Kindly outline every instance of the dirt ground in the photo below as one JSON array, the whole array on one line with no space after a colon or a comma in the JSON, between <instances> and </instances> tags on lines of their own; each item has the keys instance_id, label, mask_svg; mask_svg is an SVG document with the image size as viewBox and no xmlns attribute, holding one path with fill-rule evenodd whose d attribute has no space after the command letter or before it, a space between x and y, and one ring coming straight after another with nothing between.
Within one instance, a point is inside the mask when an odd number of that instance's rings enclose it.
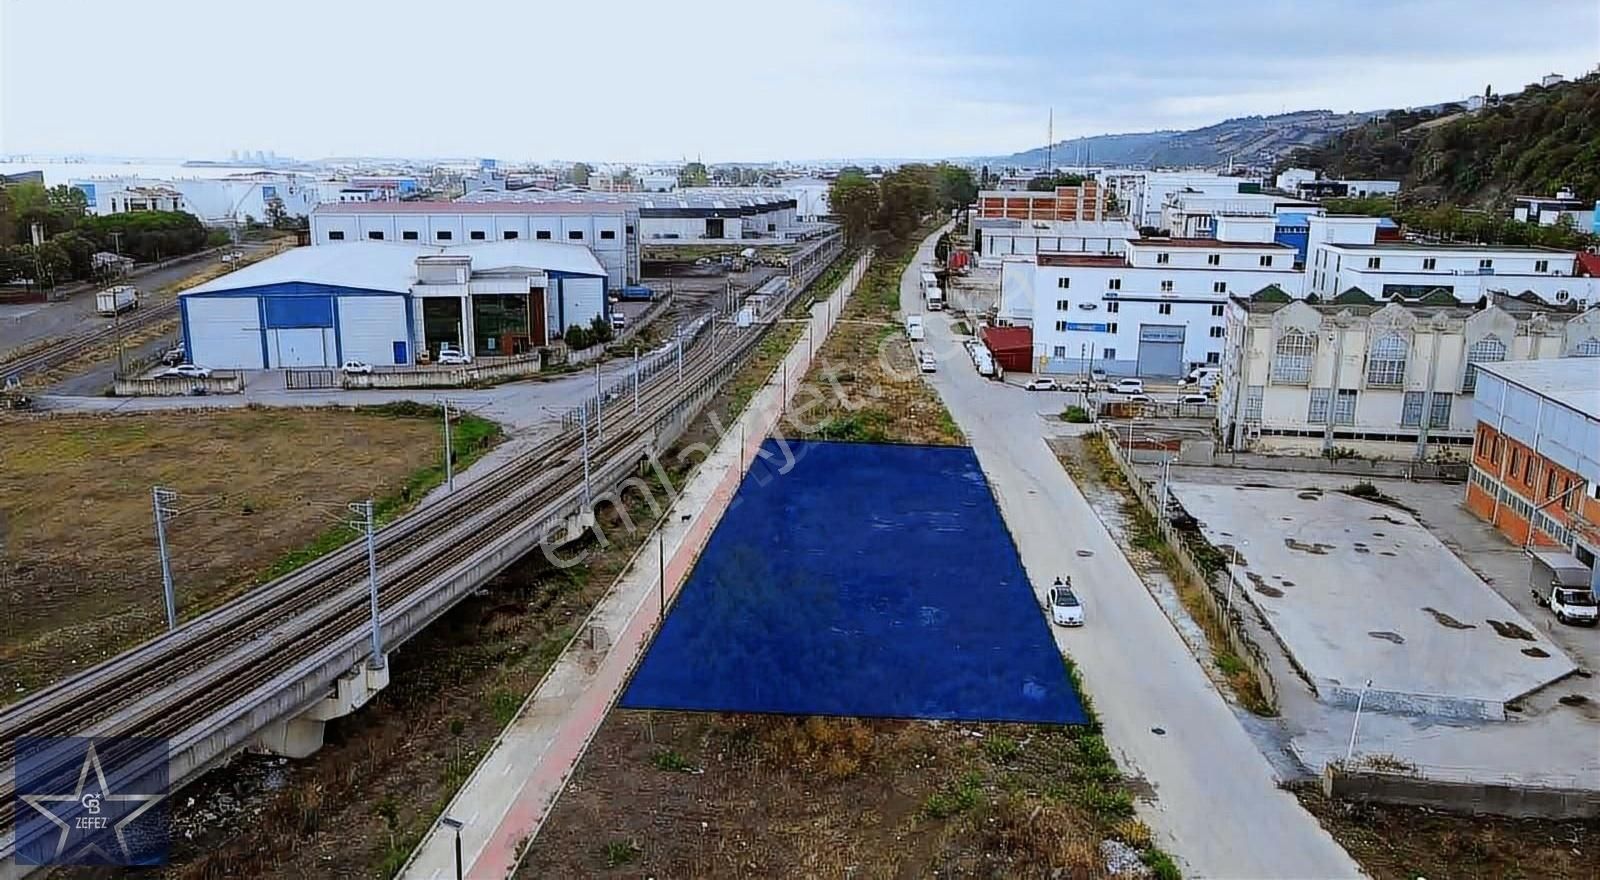
<instances>
[{"instance_id":1,"label":"dirt ground","mask_svg":"<svg viewBox=\"0 0 1600 880\"><path fill-rule=\"evenodd\" d=\"M701 714L618 710L609 717L520 867L518 878L598 876L715 877L775 876L862 877L988 876L993 877L1106 877L1102 839L1127 840L1133 865L1150 832L1131 817L1132 792L1119 779L1104 743L1092 728Z\"/></svg>"},{"instance_id":2,"label":"dirt ground","mask_svg":"<svg viewBox=\"0 0 1600 880\"><path fill-rule=\"evenodd\" d=\"M1375 880L1414 880L1418 878L1551 878L1596 878L1600 846L1600 821L1571 822L1459 816L1417 807L1356 804L1325 799L1314 785L1296 789L1301 802Z\"/></svg>"},{"instance_id":3,"label":"dirt ground","mask_svg":"<svg viewBox=\"0 0 1600 880\"><path fill-rule=\"evenodd\" d=\"M440 461L440 431L432 419L324 409L297 411L244 409L221 412L13 419L0 422L0 592L1 704L160 632L165 622L150 489L157 484L177 491L176 516L168 524L168 541L181 617L190 617L248 588L279 561L337 526L349 501L394 495L420 470Z\"/></svg>"}]
</instances>

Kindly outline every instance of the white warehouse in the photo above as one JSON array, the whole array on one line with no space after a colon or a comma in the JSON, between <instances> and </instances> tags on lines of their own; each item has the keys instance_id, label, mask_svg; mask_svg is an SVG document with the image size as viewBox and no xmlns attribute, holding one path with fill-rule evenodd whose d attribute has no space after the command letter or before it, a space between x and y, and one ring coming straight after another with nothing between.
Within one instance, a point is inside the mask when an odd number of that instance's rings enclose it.
<instances>
[{"instance_id":1,"label":"white warehouse","mask_svg":"<svg viewBox=\"0 0 1600 880\"><path fill-rule=\"evenodd\" d=\"M183 339L191 362L212 368L245 369L336 366L351 359L379 366L413 365L424 351L434 356L447 343L476 357L516 355L546 345L569 329L607 315L606 272L587 247L559 243L510 241L451 247L365 240L337 248L299 247L179 294Z\"/></svg>"},{"instance_id":2,"label":"white warehouse","mask_svg":"<svg viewBox=\"0 0 1600 880\"><path fill-rule=\"evenodd\" d=\"M1293 270L1295 249L1272 240L1276 222L1271 217L1219 218L1218 239L1143 238L1126 241L1126 255L1050 253L1004 259L996 321L1001 325L1032 326L1033 369L1043 373L1075 373L1098 367L1113 375L1178 376L1197 364L1220 364L1225 346L1225 310L1230 298L1276 287L1293 299L1300 297L1304 274Z\"/></svg>"},{"instance_id":3,"label":"white warehouse","mask_svg":"<svg viewBox=\"0 0 1600 880\"><path fill-rule=\"evenodd\" d=\"M625 204L590 201L578 202L493 201L485 202L390 201L324 204L310 214L311 242L315 246L361 242L399 242L403 244L449 246L493 242L529 242L580 245L591 250L605 270L608 290L616 291L640 281L639 211Z\"/></svg>"}]
</instances>

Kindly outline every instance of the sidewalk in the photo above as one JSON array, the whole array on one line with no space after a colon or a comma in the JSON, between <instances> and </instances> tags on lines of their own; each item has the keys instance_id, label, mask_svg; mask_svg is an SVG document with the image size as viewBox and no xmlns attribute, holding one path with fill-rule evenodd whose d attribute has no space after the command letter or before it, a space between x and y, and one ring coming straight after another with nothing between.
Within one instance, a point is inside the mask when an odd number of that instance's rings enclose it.
<instances>
[{"instance_id":1,"label":"sidewalk","mask_svg":"<svg viewBox=\"0 0 1600 880\"><path fill-rule=\"evenodd\" d=\"M459 839L463 877L503 879L515 869L522 849L537 833L568 778L648 646L661 617L663 601L668 608L734 496L745 471L796 389L790 378L805 374L813 348L803 336L672 502L660 530L637 551L628 568L596 606L538 686L443 814L462 823ZM445 880L456 877L456 833L437 822L399 875L418 880ZM825 302L812 307L809 335L824 339L845 300L865 272L865 256Z\"/></svg>"}]
</instances>

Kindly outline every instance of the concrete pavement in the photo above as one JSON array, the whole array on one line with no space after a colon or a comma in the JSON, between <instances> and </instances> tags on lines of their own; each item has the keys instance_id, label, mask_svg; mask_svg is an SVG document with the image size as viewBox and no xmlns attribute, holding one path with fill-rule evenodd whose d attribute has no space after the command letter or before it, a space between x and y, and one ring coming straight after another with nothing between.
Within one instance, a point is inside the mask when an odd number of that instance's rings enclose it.
<instances>
[{"instance_id":1,"label":"concrete pavement","mask_svg":"<svg viewBox=\"0 0 1600 880\"><path fill-rule=\"evenodd\" d=\"M1086 605L1087 626L1073 631L1055 630L1058 645L1078 664L1102 720L1108 744L1129 776L1150 783L1155 794L1138 805L1140 815L1190 876L1241 878L1322 878L1360 876L1360 869L1291 795L1279 788L1274 773L1043 439L1046 424L1037 413L1038 400L1022 391L980 377L950 331L948 313L925 315L929 346L940 359L940 371L927 377L975 448L1042 603L1044 589L1058 574L1070 574ZM918 293L919 264L931 259L934 235L923 244L902 278L901 303L904 312L923 312Z\"/></svg>"}]
</instances>

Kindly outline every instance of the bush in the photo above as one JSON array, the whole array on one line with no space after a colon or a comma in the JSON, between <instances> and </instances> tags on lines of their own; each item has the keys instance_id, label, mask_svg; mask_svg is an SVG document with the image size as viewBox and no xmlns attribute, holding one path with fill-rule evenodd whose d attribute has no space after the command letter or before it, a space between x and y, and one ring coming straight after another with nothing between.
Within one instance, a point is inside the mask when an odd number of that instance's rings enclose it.
<instances>
[{"instance_id":1,"label":"bush","mask_svg":"<svg viewBox=\"0 0 1600 880\"><path fill-rule=\"evenodd\" d=\"M1073 405L1066 408L1060 416L1065 422L1078 424L1089 423L1091 419L1087 410L1080 406Z\"/></svg>"},{"instance_id":2,"label":"bush","mask_svg":"<svg viewBox=\"0 0 1600 880\"><path fill-rule=\"evenodd\" d=\"M1348 488L1345 493L1353 497L1372 500L1376 500L1382 497L1383 493L1373 483L1366 481L1361 481Z\"/></svg>"},{"instance_id":3,"label":"bush","mask_svg":"<svg viewBox=\"0 0 1600 880\"><path fill-rule=\"evenodd\" d=\"M563 337L569 349L573 351L578 351L590 347L594 342L591 338L588 330L581 326L568 327Z\"/></svg>"}]
</instances>

